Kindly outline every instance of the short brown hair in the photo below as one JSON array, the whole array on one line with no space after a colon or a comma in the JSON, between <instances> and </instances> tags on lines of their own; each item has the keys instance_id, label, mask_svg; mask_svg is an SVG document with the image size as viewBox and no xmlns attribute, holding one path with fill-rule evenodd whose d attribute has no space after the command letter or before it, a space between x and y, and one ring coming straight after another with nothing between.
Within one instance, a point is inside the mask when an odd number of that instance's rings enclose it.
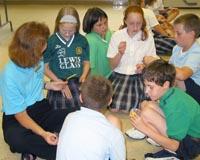
<instances>
[{"instance_id":1,"label":"short brown hair","mask_svg":"<svg viewBox=\"0 0 200 160\"><path fill-rule=\"evenodd\" d=\"M170 64L164 60L158 59L149 64L145 69L143 73L143 79L147 81L156 83L158 85L163 86L163 85L167 80L170 84L170 88L171 87L173 86L175 81L176 71L174 65Z\"/></svg>"},{"instance_id":2,"label":"short brown hair","mask_svg":"<svg viewBox=\"0 0 200 160\"><path fill-rule=\"evenodd\" d=\"M42 51L45 46L50 33L49 29L45 24L36 22L27 22L20 26L16 31L9 47L9 56L12 61L19 66L24 68L28 67L32 67L38 63L41 58L43 54Z\"/></svg>"},{"instance_id":3,"label":"short brown hair","mask_svg":"<svg viewBox=\"0 0 200 160\"><path fill-rule=\"evenodd\" d=\"M123 23L124 23L122 27L123 28L127 27L127 26L125 22L127 18L130 13L139 13L142 17L143 21L141 30L142 30L143 35L142 36L142 40L146 40L148 37L148 35L146 27L146 21L144 17L144 13L141 7L137 6L128 6L124 12L124 16Z\"/></svg>"},{"instance_id":4,"label":"short brown hair","mask_svg":"<svg viewBox=\"0 0 200 160\"><path fill-rule=\"evenodd\" d=\"M76 18L77 22L76 27L76 32L79 32L80 26L80 22L79 15L77 11L74 7L68 6L69 7L64 7L60 9L56 18L55 23L54 33L57 32L59 32L59 26L61 18L66 15L70 15Z\"/></svg>"},{"instance_id":5,"label":"short brown hair","mask_svg":"<svg viewBox=\"0 0 200 160\"><path fill-rule=\"evenodd\" d=\"M174 25L181 24L184 26L184 30L187 32L194 31L195 33L195 38L198 38L200 35L200 19L197 15L193 14L185 14L180 16L174 21Z\"/></svg>"},{"instance_id":6,"label":"short brown hair","mask_svg":"<svg viewBox=\"0 0 200 160\"><path fill-rule=\"evenodd\" d=\"M103 77L99 76L91 76L93 77L89 77L81 86L81 93L83 102L83 106L86 107L94 109L99 109L108 105L111 99L113 94L111 82Z\"/></svg>"}]
</instances>

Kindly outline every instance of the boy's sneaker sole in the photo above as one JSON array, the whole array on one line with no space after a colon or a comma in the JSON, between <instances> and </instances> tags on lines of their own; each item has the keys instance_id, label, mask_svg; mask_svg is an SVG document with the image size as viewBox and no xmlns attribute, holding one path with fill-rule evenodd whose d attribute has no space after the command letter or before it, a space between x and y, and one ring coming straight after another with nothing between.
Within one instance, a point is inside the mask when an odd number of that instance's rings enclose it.
<instances>
[{"instance_id":1,"label":"boy's sneaker sole","mask_svg":"<svg viewBox=\"0 0 200 160\"><path fill-rule=\"evenodd\" d=\"M128 137L136 140L140 140L145 138L146 136L146 135L134 128L132 128L128 130L124 133L128 136Z\"/></svg>"},{"instance_id":2,"label":"boy's sneaker sole","mask_svg":"<svg viewBox=\"0 0 200 160\"><path fill-rule=\"evenodd\" d=\"M161 146L152 139L148 137L147 139L146 137L146 140L149 144L159 147Z\"/></svg>"}]
</instances>

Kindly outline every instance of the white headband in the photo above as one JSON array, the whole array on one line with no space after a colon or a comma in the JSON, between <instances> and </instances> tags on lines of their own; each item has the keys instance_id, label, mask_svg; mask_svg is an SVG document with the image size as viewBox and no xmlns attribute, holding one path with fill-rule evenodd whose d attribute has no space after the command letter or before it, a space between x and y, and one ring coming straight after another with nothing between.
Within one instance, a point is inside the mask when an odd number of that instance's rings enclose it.
<instances>
[{"instance_id":1,"label":"white headband","mask_svg":"<svg viewBox=\"0 0 200 160\"><path fill-rule=\"evenodd\" d=\"M77 24L77 20L74 16L70 15L65 15L61 18L60 23L64 23L62 22L67 23L73 23Z\"/></svg>"}]
</instances>

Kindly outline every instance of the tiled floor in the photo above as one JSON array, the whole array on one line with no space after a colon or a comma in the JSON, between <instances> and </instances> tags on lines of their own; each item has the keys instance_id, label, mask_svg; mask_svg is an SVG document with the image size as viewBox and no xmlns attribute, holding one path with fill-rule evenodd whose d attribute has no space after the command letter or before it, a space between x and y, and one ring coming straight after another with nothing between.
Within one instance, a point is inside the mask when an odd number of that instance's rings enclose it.
<instances>
[{"instance_id":1,"label":"tiled floor","mask_svg":"<svg viewBox=\"0 0 200 160\"><path fill-rule=\"evenodd\" d=\"M35 21L45 22L49 27L52 32L54 25L54 21L58 11L64 5L9 5L8 8L9 15L9 19L12 20L14 29L15 29L23 23L28 21L37 20ZM155 147L149 144L145 140L139 141L132 140L126 137L127 155L128 160L134 159L139 160L145 159L143 157L144 153L148 152L152 152L160 149L159 147ZM0 29L0 71L8 60L8 53L7 49L13 33L10 32L9 26L5 26L5 27ZM109 19L109 25L112 30L117 30L122 23L123 11L121 10L113 10L111 6L102 5L101 7L107 12ZM6 143L4 142L2 134L2 130L0 128L0 160L19 160L21 155L11 153ZM123 131L131 127L129 122L128 115L124 114L115 114L122 119L123 125ZM78 10L80 16L81 21L85 12L90 6L79 5L74 7ZM181 14L183 13L187 13L191 12L199 14L198 9L191 10L181 10ZM0 5L0 13L2 17L2 21L4 21L5 17L3 17L3 9ZM2 114L0 114L0 125L2 118Z\"/></svg>"}]
</instances>

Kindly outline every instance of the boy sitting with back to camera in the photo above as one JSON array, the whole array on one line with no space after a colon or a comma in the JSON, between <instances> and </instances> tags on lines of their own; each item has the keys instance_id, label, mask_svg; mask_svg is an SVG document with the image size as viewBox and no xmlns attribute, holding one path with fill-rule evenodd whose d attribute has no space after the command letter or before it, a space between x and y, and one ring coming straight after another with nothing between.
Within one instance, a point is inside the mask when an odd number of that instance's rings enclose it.
<instances>
[{"instance_id":1,"label":"boy sitting with back to camera","mask_svg":"<svg viewBox=\"0 0 200 160\"><path fill-rule=\"evenodd\" d=\"M121 131L121 121L116 117L110 114L110 115L105 116L102 114L102 110L111 103L113 93L112 86L110 81L100 76L90 76L86 81L82 83L81 88L80 101L82 102L82 106L80 110L69 115L65 120L63 126L59 135L59 139L57 151L57 160L103 160L126 160L126 155L125 144L123 135Z\"/></svg>"}]
</instances>

